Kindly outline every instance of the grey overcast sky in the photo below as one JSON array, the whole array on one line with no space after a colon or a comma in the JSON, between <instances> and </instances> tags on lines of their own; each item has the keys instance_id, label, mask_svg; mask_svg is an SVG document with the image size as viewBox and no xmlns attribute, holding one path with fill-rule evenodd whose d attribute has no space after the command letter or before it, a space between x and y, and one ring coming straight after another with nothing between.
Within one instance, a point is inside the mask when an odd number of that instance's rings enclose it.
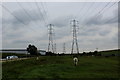
<instances>
[{"instance_id":1,"label":"grey overcast sky","mask_svg":"<svg viewBox=\"0 0 120 80\"><path fill-rule=\"evenodd\" d=\"M70 21L74 19L78 20L79 24L78 25L78 38L79 50L80 52L87 51L93 51L97 48L100 50L113 49L117 49L118 47L118 3L112 2L5 2L1 4L3 5L2 12L2 47L6 49L9 48L25 48L29 45L27 44L32 44L38 47L38 49L47 50L48 44L48 29L47 25L49 24L53 24L54 26L54 30L53 31L55 35L54 37L56 45L57 45L57 52L62 52L63 50L63 43L66 43L66 52L69 53L71 52L72 36L72 28L70 24Z\"/></svg>"}]
</instances>

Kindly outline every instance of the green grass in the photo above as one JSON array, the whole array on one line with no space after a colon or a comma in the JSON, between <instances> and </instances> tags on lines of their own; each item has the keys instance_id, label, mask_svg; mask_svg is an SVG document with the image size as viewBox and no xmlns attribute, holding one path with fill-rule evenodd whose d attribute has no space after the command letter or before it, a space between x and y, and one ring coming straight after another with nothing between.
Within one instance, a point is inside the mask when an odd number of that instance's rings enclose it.
<instances>
[{"instance_id":1,"label":"green grass","mask_svg":"<svg viewBox=\"0 0 120 80\"><path fill-rule=\"evenodd\" d=\"M120 56L120 50L109 50L107 51L103 51L99 52L103 55L101 56L107 56L108 55L109 56L113 54L117 55L115 56Z\"/></svg>"},{"instance_id":2,"label":"green grass","mask_svg":"<svg viewBox=\"0 0 120 80\"><path fill-rule=\"evenodd\" d=\"M73 78L119 78L118 72L119 70L119 64L118 57L111 57L107 58L103 57L80 57L79 55L79 61L78 66L75 67L73 63L72 56L40 56L38 61L36 58L33 58L25 60L9 62L5 62L1 65L3 65L3 76L2 74L3 79L10 78L70 78L68 79Z\"/></svg>"}]
</instances>

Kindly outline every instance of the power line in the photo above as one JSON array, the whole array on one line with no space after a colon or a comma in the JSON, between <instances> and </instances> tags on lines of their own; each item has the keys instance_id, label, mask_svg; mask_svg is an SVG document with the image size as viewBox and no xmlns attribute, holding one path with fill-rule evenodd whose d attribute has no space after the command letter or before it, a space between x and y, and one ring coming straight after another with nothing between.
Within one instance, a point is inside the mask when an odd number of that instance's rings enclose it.
<instances>
[{"instance_id":1,"label":"power line","mask_svg":"<svg viewBox=\"0 0 120 80\"><path fill-rule=\"evenodd\" d=\"M86 9L86 13L82 15L85 17L85 14L88 12L95 2L91 4L91 6ZM110 3L110 2L106 4L98 13L102 12ZM81 12L81 14L83 10L82 8ZM109 0L111 1L113 0ZM84 6L84 8L85 8L85 7ZM98 15L97 14L97 16L98 16ZM85 19L84 18L84 20L85 20Z\"/></svg>"},{"instance_id":2,"label":"power line","mask_svg":"<svg viewBox=\"0 0 120 80\"><path fill-rule=\"evenodd\" d=\"M84 5L76 15L76 17L80 15L81 15L82 11L83 11L85 7ZM80 13L80 14L79 15L79 13Z\"/></svg>"},{"instance_id":3,"label":"power line","mask_svg":"<svg viewBox=\"0 0 120 80\"><path fill-rule=\"evenodd\" d=\"M112 0L104 6L96 15L95 17L97 18L99 14L102 14L104 10L105 13L105 8L108 7ZM114 5L115 5L116 2L114 3L113 4L111 7Z\"/></svg>"},{"instance_id":4,"label":"power line","mask_svg":"<svg viewBox=\"0 0 120 80\"><path fill-rule=\"evenodd\" d=\"M114 2L112 5L107 8L107 11L109 9L117 3L119 2ZM101 12L104 13L106 11Z\"/></svg>"},{"instance_id":5,"label":"power line","mask_svg":"<svg viewBox=\"0 0 120 80\"><path fill-rule=\"evenodd\" d=\"M42 16L40 14L42 13L39 13L38 9L37 12L38 10L37 14L39 18L40 23L42 24L42 21L40 20L44 20L40 17ZM35 4L35 6L38 8L36 5L36 1Z\"/></svg>"},{"instance_id":6,"label":"power line","mask_svg":"<svg viewBox=\"0 0 120 80\"><path fill-rule=\"evenodd\" d=\"M98 13L100 13L110 4L112 0L109 0L111 1L107 3Z\"/></svg>"},{"instance_id":7,"label":"power line","mask_svg":"<svg viewBox=\"0 0 120 80\"><path fill-rule=\"evenodd\" d=\"M109 9L117 3L118 2L114 2L112 5L107 8L107 11ZM117 16L112 19L113 20L117 18L117 17ZM105 23L108 23L110 21L112 20L110 20ZM104 13L104 12L103 11L103 13Z\"/></svg>"},{"instance_id":8,"label":"power line","mask_svg":"<svg viewBox=\"0 0 120 80\"><path fill-rule=\"evenodd\" d=\"M24 25L28 25L26 24L16 16L7 8L4 6L0 4L1 6L13 16L21 23ZM31 27L32 31L35 31L32 29Z\"/></svg>"},{"instance_id":9,"label":"power line","mask_svg":"<svg viewBox=\"0 0 120 80\"><path fill-rule=\"evenodd\" d=\"M107 10L110 9L112 6L114 6L117 2L114 2L111 6L110 4L112 0L110 0L110 2L106 4L100 11L98 11L98 13L95 14L96 19L98 17L98 15L104 13L105 12L105 9L107 9ZM83 22L85 21L85 18ZM106 8L107 6L108 8ZM110 6L109 5L110 5ZM109 7L108 6L109 6Z\"/></svg>"},{"instance_id":10,"label":"power line","mask_svg":"<svg viewBox=\"0 0 120 80\"><path fill-rule=\"evenodd\" d=\"M25 25L26 25L23 21L18 18L16 17L18 16L16 16L8 9L4 6L2 5L3 8L7 11L13 16L20 22Z\"/></svg>"},{"instance_id":11,"label":"power line","mask_svg":"<svg viewBox=\"0 0 120 80\"><path fill-rule=\"evenodd\" d=\"M109 10L107 9L109 9L117 3L118 2L114 2L114 3L107 8L106 8L108 5L107 3L106 6L102 7L104 8L102 9L97 13L95 17L97 18L99 14L103 14L105 11L105 9ZM112 21L110 20L104 23L109 23L107 22ZM109 3L110 5L110 2Z\"/></svg>"},{"instance_id":12,"label":"power line","mask_svg":"<svg viewBox=\"0 0 120 80\"><path fill-rule=\"evenodd\" d=\"M96 17L100 14L104 12L106 7L110 5L108 4L110 4L112 0L110 0L110 2L105 5L96 15L95 17ZM83 23L85 20L84 18L84 20Z\"/></svg>"},{"instance_id":13,"label":"power line","mask_svg":"<svg viewBox=\"0 0 120 80\"><path fill-rule=\"evenodd\" d=\"M43 3L42 1L41 5L46 16L47 21L48 23L48 18L47 13L48 13L45 8Z\"/></svg>"},{"instance_id":14,"label":"power line","mask_svg":"<svg viewBox=\"0 0 120 80\"><path fill-rule=\"evenodd\" d=\"M25 13L29 16L29 20L30 18L33 22L34 21L30 14L27 12L25 8L23 8L23 6L16 0L18 5L22 8ZM34 22L36 26L37 27L38 24ZM37 25L36 25L36 24L37 24Z\"/></svg>"},{"instance_id":15,"label":"power line","mask_svg":"<svg viewBox=\"0 0 120 80\"><path fill-rule=\"evenodd\" d=\"M92 8L95 3L94 1L87 9L85 13L84 15L83 13L84 19L82 20L85 20L85 17L89 16L87 14L90 10L91 6ZM90 15L90 14L89 13L89 15Z\"/></svg>"},{"instance_id":16,"label":"power line","mask_svg":"<svg viewBox=\"0 0 120 80\"><path fill-rule=\"evenodd\" d=\"M85 9L86 11L87 12L83 11L85 12L82 16L81 14L82 17L84 16L84 19L82 18L81 21L82 22L84 22L82 21L86 19L85 17L89 15L86 14L90 11L91 6L92 8L93 6L95 3L96 2L92 2L92 3L88 8L86 7L86 10L85 7L83 7L83 8L81 11L82 14L83 9Z\"/></svg>"},{"instance_id":17,"label":"power line","mask_svg":"<svg viewBox=\"0 0 120 80\"><path fill-rule=\"evenodd\" d=\"M38 9L38 10L41 14L42 17L45 24L47 25L47 23L44 17L44 15L43 15L41 10L38 4L38 2L36 2L36 0L35 1L36 5Z\"/></svg>"},{"instance_id":18,"label":"power line","mask_svg":"<svg viewBox=\"0 0 120 80\"><path fill-rule=\"evenodd\" d=\"M46 16L47 22L48 23L48 15L47 14L49 13L47 11L48 11L48 8L47 7L45 7L43 3L45 3L46 6L46 2L41 1L41 6L43 8L43 10ZM46 9L45 8L46 8ZM47 9L47 10L46 9Z\"/></svg>"},{"instance_id":19,"label":"power line","mask_svg":"<svg viewBox=\"0 0 120 80\"><path fill-rule=\"evenodd\" d=\"M36 12L36 17L38 15L40 23L43 23L41 21L41 17L39 13L40 12ZM36 7L36 2L35 5ZM38 10L37 9L37 11L38 11Z\"/></svg>"},{"instance_id":20,"label":"power line","mask_svg":"<svg viewBox=\"0 0 120 80\"><path fill-rule=\"evenodd\" d=\"M48 7L46 3L47 2L44 2L46 11L46 14L49 22L50 18L49 16L51 16L48 11Z\"/></svg>"}]
</instances>

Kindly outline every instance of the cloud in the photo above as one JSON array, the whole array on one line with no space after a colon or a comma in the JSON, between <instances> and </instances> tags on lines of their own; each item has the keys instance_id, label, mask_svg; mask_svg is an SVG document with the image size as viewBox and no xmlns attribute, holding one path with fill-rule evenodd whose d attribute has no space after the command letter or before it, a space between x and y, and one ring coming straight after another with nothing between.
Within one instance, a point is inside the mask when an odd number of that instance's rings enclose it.
<instances>
[{"instance_id":1,"label":"cloud","mask_svg":"<svg viewBox=\"0 0 120 80\"><path fill-rule=\"evenodd\" d=\"M45 16L43 11L42 14L36 13L37 10L36 9L26 10L30 15L29 17L27 14L23 11L25 10L19 9L16 10L11 13L14 15L12 15L9 13L5 11L3 11L2 24L3 30L2 28L3 36L4 43L9 43L13 44L11 43L16 43L16 45L20 43L21 43L21 44L26 42L27 43L29 42L34 43L35 40L37 40L37 41L41 39L38 39L45 35L47 31L46 28L42 25L44 25L43 20L42 16L43 17ZM25 23L27 25L24 25ZM30 17L31 15L31 19ZM23 22L24 24L22 24ZM6 45L8 44L4 44ZM41 26L38 26L39 25Z\"/></svg>"},{"instance_id":2,"label":"cloud","mask_svg":"<svg viewBox=\"0 0 120 80\"><path fill-rule=\"evenodd\" d=\"M114 48L116 47L117 49L118 39L118 27L115 27L118 25L112 24L105 24L107 25L103 25L99 26L100 25L96 26L97 25L92 26L95 30L94 26L95 27L98 28L94 31L90 31L86 32L86 31L82 33L86 33L88 35L82 35L82 34L78 36L78 41L80 39L84 41L78 43L81 45L83 46L81 47L91 48L89 47L96 49L94 48L98 47L102 49L106 49L111 47L111 48L115 47ZM91 28L91 26L89 27Z\"/></svg>"},{"instance_id":3,"label":"cloud","mask_svg":"<svg viewBox=\"0 0 120 80\"><path fill-rule=\"evenodd\" d=\"M18 43L17 44L21 43L19 44L23 43L21 44L27 43L31 43L30 39L29 41L27 40L16 40L12 43L14 44Z\"/></svg>"},{"instance_id":4,"label":"cloud","mask_svg":"<svg viewBox=\"0 0 120 80\"><path fill-rule=\"evenodd\" d=\"M35 9L29 10L25 10L29 13L27 15L23 9L19 9L17 10L16 10L12 12L12 16L5 16L9 14L8 13L3 11L3 16L5 17L2 17L2 22L3 20L2 24L5 25L3 24L7 24L11 25L9 24L13 25L11 27L16 30L17 29L21 28L25 26L28 26L29 28L29 25L34 25L35 26L39 24L39 25L43 25L44 24L43 21L44 20L43 17L45 18L44 15L45 17L45 13L44 12L40 13L36 13L37 10Z\"/></svg>"},{"instance_id":5,"label":"cloud","mask_svg":"<svg viewBox=\"0 0 120 80\"><path fill-rule=\"evenodd\" d=\"M69 15L65 16L62 16L58 17L51 21L51 23L52 23L57 27L61 28L62 27L66 27L70 24L70 20L74 19L73 18L73 16L71 15L67 16Z\"/></svg>"},{"instance_id":6,"label":"cloud","mask_svg":"<svg viewBox=\"0 0 120 80\"><path fill-rule=\"evenodd\" d=\"M113 15L109 17L106 17L106 18L102 15L104 14L99 14L92 17L86 20L87 21L83 23L86 25L101 25L108 24L117 23L118 21L118 9L117 9L113 11Z\"/></svg>"},{"instance_id":7,"label":"cloud","mask_svg":"<svg viewBox=\"0 0 120 80\"><path fill-rule=\"evenodd\" d=\"M19 19L25 23L27 25L24 25L14 17L13 16L9 16L8 13L3 14L3 28L3 47L6 48L26 48L29 43L33 44L39 48L37 49L47 49L48 43L48 30L46 26L44 26L42 15L41 16L36 14L37 10L37 9L28 10L29 13L33 19L31 20L27 14L22 10L20 9L18 9L12 13ZM118 20L114 17L117 17L117 11L115 11L110 17L106 17L102 15L98 15L98 17L96 20L95 16L91 18L90 18L83 24L80 23L79 26L78 42L80 51L81 52L84 50L93 50L97 47L101 49L116 48L117 46L117 40L118 36L117 27L118 27L116 23L117 21ZM70 25L70 20L74 19L72 15L67 16L62 14L63 15L61 15L57 17L53 17L50 23L55 25L54 28L55 37L56 39L57 49L60 53L63 49L63 44L65 41L66 45L66 51L69 52L71 51L72 35L72 29ZM50 9L56 12L57 10ZM43 14L45 17L44 13L43 11ZM108 23L106 22L109 21ZM64 9L63 10L64 12Z\"/></svg>"},{"instance_id":8,"label":"cloud","mask_svg":"<svg viewBox=\"0 0 120 80\"><path fill-rule=\"evenodd\" d=\"M14 15L19 19L23 21L23 22L27 24L31 22L32 21L39 21L37 20L43 21L43 18L42 17L46 16L44 14L46 13L41 12L43 13L39 13L39 15L34 12L38 11L35 9L29 10L28 9L26 14L25 11L21 9L20 10L14 11L13 14ZM28 14L27 15L27 13L28 13ZM15 19L15 21L16 21L16 20Z\"/></svg>"}]
</instances>

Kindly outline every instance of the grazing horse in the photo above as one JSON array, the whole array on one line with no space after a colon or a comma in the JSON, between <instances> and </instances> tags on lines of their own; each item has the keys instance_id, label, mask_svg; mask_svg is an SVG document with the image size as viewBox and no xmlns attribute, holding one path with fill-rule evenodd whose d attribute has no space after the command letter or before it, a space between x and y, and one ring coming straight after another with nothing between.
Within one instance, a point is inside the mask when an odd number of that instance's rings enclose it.
<instances>
[{"instance_id":1,"label":"grazing horse","mask_svg":"<svg viewBox=\"0 0 120 80\"><path fill-rule=\"evenodd\" d=\"M78 58L75 56L74 55L73 62L74 60L74 65L77 66L78 62Z\"/></svg>"}]
</instances>

